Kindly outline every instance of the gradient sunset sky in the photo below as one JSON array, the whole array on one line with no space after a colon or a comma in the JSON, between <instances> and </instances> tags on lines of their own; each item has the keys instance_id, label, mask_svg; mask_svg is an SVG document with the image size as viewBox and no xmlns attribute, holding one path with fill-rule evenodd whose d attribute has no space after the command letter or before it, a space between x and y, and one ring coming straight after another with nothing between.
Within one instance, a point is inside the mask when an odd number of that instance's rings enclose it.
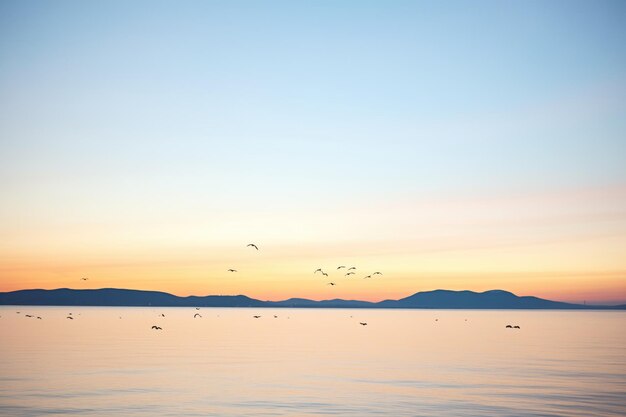
<instances>
[{"instance_id":1,"label":"gradient sunset sky","mask_svg":"<svg viewBox=\"0 0 626 417\"><path fill-rule=\"evenodd\" d=\"M439 288L476 290L501 289L558 300L593 303L626 303L626 1L314 1L306 2L242 1L4 1L0 3L0 291L34 288L131 288L167 291L178 295L241 294L272 301L291 297L381 300ZM335 269L338 265L357 266L357 274L349 279ZM312 272L319 267L330 273L328 279ZM378 270L383 277L361 278ZM260 251L245 246L255 242Z\"/></svg>"}]
</instances>

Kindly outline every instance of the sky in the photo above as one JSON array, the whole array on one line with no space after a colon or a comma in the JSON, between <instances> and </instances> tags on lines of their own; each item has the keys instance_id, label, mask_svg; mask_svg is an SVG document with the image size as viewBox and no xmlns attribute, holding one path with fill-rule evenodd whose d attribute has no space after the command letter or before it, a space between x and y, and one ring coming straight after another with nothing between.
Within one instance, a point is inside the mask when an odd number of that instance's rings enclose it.
<instances>
[{"instance_id":1,"label":"sky","mask_svg":"<svg viewBox=\"0 0 626 417\"><path fill-rule=\"evenodd\" d=\"M31 288L130 288L166 291L179 295L240 294L273 301L290 297L383 300L439 288L482 291L496 288L563 301L595 303L626 303L626 3L619 1L284 1L2 1L0 12L0 292ZM355 266L357 274L346 278L339 265ZM312 273L319 267L330 273L328 278ZM376 271L384 275L362 279Z\"/></svg>"}]
</instances>

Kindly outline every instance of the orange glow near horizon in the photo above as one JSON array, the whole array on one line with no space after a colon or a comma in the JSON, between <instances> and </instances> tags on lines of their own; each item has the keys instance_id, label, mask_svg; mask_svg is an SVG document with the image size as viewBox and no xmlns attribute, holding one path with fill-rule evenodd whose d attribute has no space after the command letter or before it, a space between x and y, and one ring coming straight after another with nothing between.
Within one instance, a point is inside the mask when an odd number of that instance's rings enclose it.
<instances>
[{"instance_id":1,"label":"orange glow near horizon","mask_svg":"<svg viewBox=\"0 0 626 417\"><path fill-rule=\"evenodd\" d=\"M0 247L0 292L33 288L102 288L109 287L164 291L178 295L241 294L264 300L279 300L295 297L319 300L337 298L377 301L402 298L419 291L441 289L481 291L499 289L561 301L615 303L626 303L626 211L621 204L624 192L621 188L600 208L588 194L575 193L508 198L498 200L405 202L360 209L345 207L326 212L264 213L264 224L245 220L235 227L238 215L225 215L209 221L191 217L182 222L160 224L147 220L131 225L74 225L14 230ZM335 269L338 265L355 266L357 274L348 279ZM318 267L329 273L328 279L312 272ZM385 274L371 279L362 278L378 270ZM245 246L251 241L259 245L260 251ZM226 272L230 268L238 269L236 273ZM246 234L259 239L245 239Z\"/></svg>"}]
</instances>

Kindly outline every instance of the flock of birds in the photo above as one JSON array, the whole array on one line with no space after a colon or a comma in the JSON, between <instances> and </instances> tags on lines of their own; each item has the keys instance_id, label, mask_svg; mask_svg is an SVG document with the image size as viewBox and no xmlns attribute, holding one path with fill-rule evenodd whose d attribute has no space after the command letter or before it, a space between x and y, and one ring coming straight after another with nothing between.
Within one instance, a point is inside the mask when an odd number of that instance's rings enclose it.
<instances>
[{"instance_id":1,"label":"flock of birds","mask_svg":"<svg viewBox=\"0 0 626 417\"><path fill-rule=\"evenodd\" d=\"M350 277L352 275L356 275L356 272L354 272L357 268L352 265L349 269L345 265L341 265L336 268L336 270L339 270L347 268L347 272L343 275L346 277ZM383 275L381 271L377 271L365 276L364 275L363 279L368 279L372 278L376 275ZM323 277L329 277L329 274L320 268L319 268L314 271L314 275L319 271ZM258 251L259 249L256 244L251 243L245 246L248 247L252 247ZM230 268L226 272L234 273L239 271L233 268ZM333 286L338 285L334 282L329 282L327 285Z\"/></svg>"},{"instance_id":2,"label":"flock of birds","mask_svg":"<svg viewBox=\"0 0 626 417\"><path fill-rule=\"evenodd\" d=\"M344 265L341 265L336 268L337 271L344 269L347 271L344 275L346 278L356 274L357 267L353 266L348 268ZM321 268L317 268L312 274L317 274L319 271L325 278L330 275ZM363 277L363 279L369 279L376 275L384 275L379 271L377 271ZM506 329L520 329L520 325L513 325L507 324ZM258 251L259 249L256 244L251 243L245 246L247 247L251 247ZM161 326L154 325L150 328L153 330L163 330ZM202 318L201 313L195 313L193 318ZM238 271L235 268L231 268L226 271L233 273ZM66 318L71 320L75 319L70 312ZM261 315L253 315L252 318L258 319L262 317ZM362 326L367 326L368 322L358 322ZM81 281L87 281L89 277L81 277ZM336 282L329 282L327 285L335 286ZM30 318L34 318L35 316L27 314L24 316ZM42 320L41 316L36 316L36 319ZM161 312L160 317L166 317ZM278 316L274 314L273 318L278 318ZM197 306L195 309L200 310ZM17 314L22 313L18 311ZM438 322L438 319L434 320Z\"/></svg>"}]
</instances>

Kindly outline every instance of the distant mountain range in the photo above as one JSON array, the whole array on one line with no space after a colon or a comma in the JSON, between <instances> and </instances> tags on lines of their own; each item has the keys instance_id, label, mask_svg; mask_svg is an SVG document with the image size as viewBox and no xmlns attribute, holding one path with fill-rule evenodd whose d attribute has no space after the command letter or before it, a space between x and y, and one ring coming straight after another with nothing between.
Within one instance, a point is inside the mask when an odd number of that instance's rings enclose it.
<instances>
[{"instance_id":1,"label":"distant mountain range","mask_svg":"<svg viewBox=\"0 0 626 417\"><path fill-rule=\"evenodd\" d=\"M431 309L607 309L626 309L626 304L614 306L601 306L574 304L548 300L530 296L519 296L503 290L492 290L479 293L471 291L436 290L416 293L408 297L397 300L387 300L375 303L365 301L337 299L318 301L299 298L293 298L282 301L262 301L242 295L230 296L213 295L180 297L164 292L109 288L101 289L63 289L52 290L34 289L0 293L0 305L85 306L134 306L185 307L281 307L304 308L382 308Z\"/></svg>"}]
</instances>

